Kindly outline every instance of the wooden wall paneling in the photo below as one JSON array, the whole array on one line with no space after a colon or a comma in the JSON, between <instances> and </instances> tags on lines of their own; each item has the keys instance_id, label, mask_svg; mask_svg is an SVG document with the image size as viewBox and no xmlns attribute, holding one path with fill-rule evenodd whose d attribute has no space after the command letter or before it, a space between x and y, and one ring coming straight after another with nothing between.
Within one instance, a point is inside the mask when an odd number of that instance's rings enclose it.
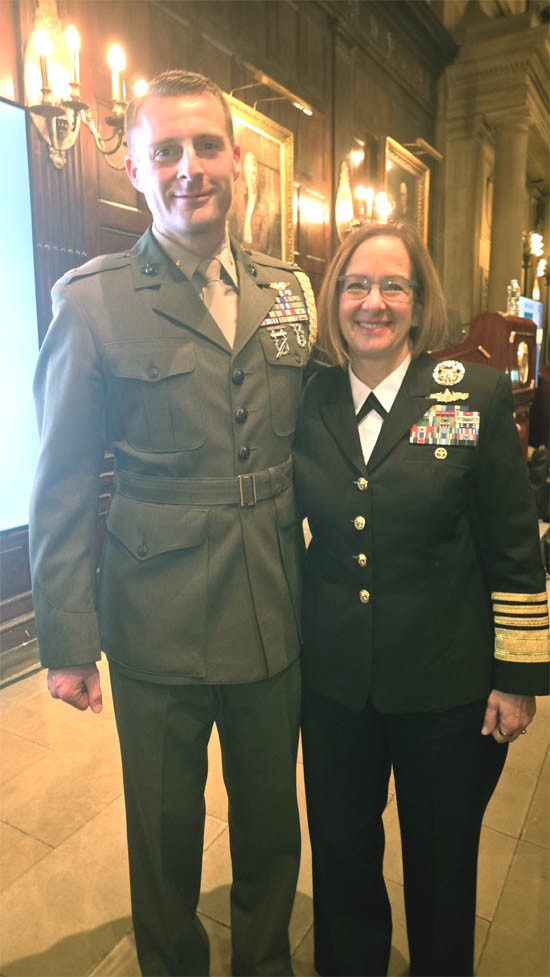
<instances>
[{"instance_id":1,"label":"wooden wall paneling","mask_svg":"<svg viewBox=\"0 0 550 977\"><path fill-rule=\"evenodd\" d=\"M264 64L271 67L265 68L266 72L276 78L279 82L292 91L296 90L299 82L301 87L303 80L303 75L300 69L300 55L299 51L300 25L302 18L301 10L306 4L300 4L283 0L283 2L266 2L265 7L265 21ZM302 91L296 93L304 95Z\"/></svg>"},{"instance_id":2,"label":"wooden wall paneling","mask_svg":"<svg viewBox=\"0 0 550 977\"><path fill-rule=\"evenodd\" d=\"M299 93L321 112L327 112L330 106L331 98L332 63L332 24L330 19L312 3L298 3L299 18L298 23L298 58L296 79L299 84Z\"/></svg>"}]
</instances>

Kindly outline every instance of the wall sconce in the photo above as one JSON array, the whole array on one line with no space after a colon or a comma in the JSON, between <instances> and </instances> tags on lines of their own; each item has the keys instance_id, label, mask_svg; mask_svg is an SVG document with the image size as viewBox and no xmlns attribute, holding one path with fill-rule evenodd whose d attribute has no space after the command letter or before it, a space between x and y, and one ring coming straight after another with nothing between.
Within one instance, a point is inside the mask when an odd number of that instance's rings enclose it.
<instances>
[{"instance_id":1,"label":"wall sconce","mask_svg":"<svg viewBox=\"0 0 550 977\"><path fill-rule=\"evenodd\" d=\"M438 162L441 162L444 158L443 154L430 145L427 141L422 138L418 137L414 143L403 143L404 147L410 151L414 155L418 157L425 155L430 156Z\"/></svg>"},{"instance_id":2,"label":"wall sconce","mask_svg":"<svg viewBox=\"0 0 550 977\"><path fill-rule=\"evenodd\" d=\"M368 187L358 184L352 193L349 168L347 160L343 160L341 164L335 210L336 228L339 239L343 240L351 231L367 222L387 223L393 211L393 206L384 192L376 192L374 187Z\"/></svg>"},{"instance_id":3,"label":"wall sconce","mask_svg":"<svg viewBox=\"0 0 550 977\"><path fill-rule=\"evenodd\" d=\"M256 87L263 86L267 87L278 94L274 96L259 97L254 104L253 108L255 109L257 104L262 101L287 100L298 110L309 117L313 115L313 109L307 102L264 73L264 72L245 62L244 67L254 75L254 82L237 87L230 92L231 97L237 92Z\"/></svg>"},{"instance_id":4,"label":"wall sconce","mask_svg":"<svg viewBox=\"0 0 550 977\"><path fill-rule=\"evenodd\" d=\"M49 148L49 157L56 168L61 169L65 164L67 151L77 142L82 122L92 133L96 147L111 167L118 170L124 168L113 163L109 158L116 153L122 144L124 135L124 119L127 102L123 72L126 66L126 58L119 44L112 45L107 54L107 61L111 70L112 92L111 111L105 120L112 132L104 137L95 123L90 105L80 99L80 35L72 24L63 35L61 23L56 17L41 15L39 11L33 32L27 43L25 55L25 96L31 118Z\"/></svg>"},{"instance_id":5,"label":"wall sconce","mask_svg":"<svg viewBox=\"0 0 550 977\"><path fill-rule=\"evenodd\" d=\"M526 296L528 288L528 274L532 257L540 258L543 254L544 248L543 236L539 232L532 231L530 232L523 232L522 237L522 257L523 281L522 294Z\"/></svg>"}]
</instances>

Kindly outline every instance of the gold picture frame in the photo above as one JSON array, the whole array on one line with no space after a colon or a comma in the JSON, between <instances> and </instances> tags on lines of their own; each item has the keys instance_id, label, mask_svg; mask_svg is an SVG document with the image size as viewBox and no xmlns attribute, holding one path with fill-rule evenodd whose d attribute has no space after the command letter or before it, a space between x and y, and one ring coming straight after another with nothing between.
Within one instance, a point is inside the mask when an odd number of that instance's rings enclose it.
<instances>
[{"instance_id":1,"label":"gold picture frame","mask_svg":"<svg viewBox=\"0 0 550 977\"><path fill-rule=\"evenodd\" d=\"M268 254L285 262L294 262L294 232L292 199L293 191L293 135L290 131L234 97L226 95L231 111L235 133L235 143L241 147L242 174L234 185L234 196L228 219L231 233L246 247Z\"/></svg>"},{"instance_id":2,"label":"gold picture frame","mask_svg":"<svg viewBox=\"0 0 550 977\"><path fill-rule=\"evenodd\" d=\"M420 160L394 139L387 137L385 150L386 172L385 193L393 207L391 218L408 220L415 225L424 242L427 243L428 226L430 171L427 165Z\"/></svg>"}]
</instances>

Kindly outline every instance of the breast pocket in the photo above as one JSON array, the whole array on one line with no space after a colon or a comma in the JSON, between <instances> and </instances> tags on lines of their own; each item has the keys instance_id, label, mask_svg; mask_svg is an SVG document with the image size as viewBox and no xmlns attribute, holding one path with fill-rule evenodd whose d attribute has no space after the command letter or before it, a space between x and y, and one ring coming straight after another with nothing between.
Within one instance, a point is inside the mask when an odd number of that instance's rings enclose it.
<instances>
[{"instance_id":1,"label":"breast pocket","mask_svg":"<svg viewBox=\"0 0 550 977\"><path fill-rule=\"evenodd\" d=\"M286 326L279 329L262 327L260 335L266 362L272 421L274 431L278 436L285 437L292 435L295 429L297 412L302 390L302 372L307 356L307 348L300 345L291 326Z\"/></svg>"},{"instance_id":2,"label":"breast pocket","mask_svg":"<svg viewBox=\"0 0 550 977\"><path fill-rule=\"evenodd\" d=\"M193 343L182 343L177 340L157 340L153 341L114 343L106 347L107 363L114 401L112 440L127 440L135 449L156 452L191 450L199 447L206 441L205 416L196 366L195 347Z\"/></svg>"},{"instance_id":3,"label":"breast pocket","mask_svg":"<svg viewBox=\"0 0 550 977\"><path fill-rule=\"evenodd\" d=\"M473 471L477 457L476 447L448 446L442 450L441 446L427 445L407 445L402 471L404 480L409 489L408 498L409 516L412 522L424 527L427 539L439 544L455 536L461 519L465 516L469 504Z\"/></svg>"}]
</instances>

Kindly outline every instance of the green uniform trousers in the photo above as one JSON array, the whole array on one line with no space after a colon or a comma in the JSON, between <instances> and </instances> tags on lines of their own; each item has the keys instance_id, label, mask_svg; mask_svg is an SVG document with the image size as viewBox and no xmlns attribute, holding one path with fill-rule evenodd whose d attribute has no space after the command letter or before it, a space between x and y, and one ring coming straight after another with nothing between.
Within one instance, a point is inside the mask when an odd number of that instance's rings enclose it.
<instances>
[{"instance_id":1,"label":"green uniform trousers","mask_svg":"<svg viewBox=\"0 0 550 977\"><path fill-rule=\"evenodd\" d=\"M250 684L201 686L152 684L131 678L111 663L111 681L122 756L126 806L132 906L138 956L143 975L207 975L209 971L209 940L196 912L200 891L205 811L204 791L207 774L207 747L214 721L217 725L221 746L224 779L229 799L229 827L233 874L231 893L232 969L234 975L291 975L288 926L296 888L300 854L300 833L296 794L296 760L299 724L300 673L297 661L273 678Z\"/></svg>"}]
</instances>

